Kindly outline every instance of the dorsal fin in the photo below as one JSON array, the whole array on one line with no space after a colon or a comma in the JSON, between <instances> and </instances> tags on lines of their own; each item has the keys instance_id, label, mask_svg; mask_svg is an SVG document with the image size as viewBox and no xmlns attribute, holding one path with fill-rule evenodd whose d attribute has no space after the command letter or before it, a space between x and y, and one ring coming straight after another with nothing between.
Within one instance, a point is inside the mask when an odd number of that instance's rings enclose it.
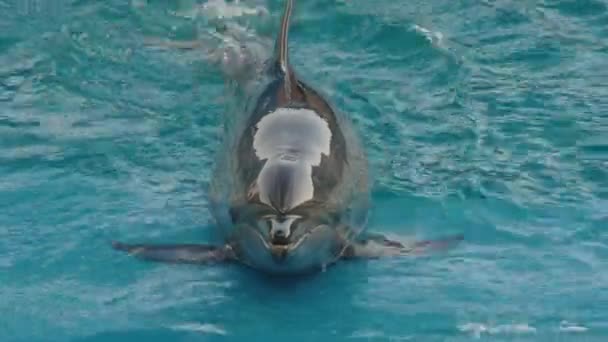
<instances>
[{"instance_id":1,"label":"dorsal fin","mask_svg":"<svg viewBox=\"0 0 608 342\"><path fill-rule=\"evenodd\" d=\"M293 74L288 60L289 54L288 36L289 30L290 20L294 4L294 0L286 0L280 27L279 33L277 37L275 48L275 60L278 71L284 79L284 88L287 99L290 99L292 90Z\"/></svg>"}]
</instances>

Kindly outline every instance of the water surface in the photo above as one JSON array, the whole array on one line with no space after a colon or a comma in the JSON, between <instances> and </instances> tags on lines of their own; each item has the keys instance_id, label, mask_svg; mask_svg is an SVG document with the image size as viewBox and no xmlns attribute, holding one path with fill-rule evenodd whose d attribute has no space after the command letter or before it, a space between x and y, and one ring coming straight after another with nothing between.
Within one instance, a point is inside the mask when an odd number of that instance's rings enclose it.
<instances>
[{"instance_id":1,"label":"water surface","mask_svg":"<svg viewBox=\"0 0 608 342\"><path fill-rule=\"evenodd\" d=\"M0 313L0 341L189 341L259 339L281 340L468 341L476 338L495 341L605 341L608 337L608 136L608 3L601 1L455 1L323 0L299 1L291 34L291 57L298 70L352 118L367 148L374 172L374 210L369 229L397 236L427 238L456 232L465 234L465 242L448 253L423 257L340 264L319 275L296 281L270 281L240 267L199 267L143 263L109 249L109 240L207 242L213 227L205 196L225 106L221 73L204 62L197 51L151 49L142 44L146 37L189 40L224 20L272 34L282 6L282 1L196 2L25 0L0 0Z\"/></svg>"}]
</instances>

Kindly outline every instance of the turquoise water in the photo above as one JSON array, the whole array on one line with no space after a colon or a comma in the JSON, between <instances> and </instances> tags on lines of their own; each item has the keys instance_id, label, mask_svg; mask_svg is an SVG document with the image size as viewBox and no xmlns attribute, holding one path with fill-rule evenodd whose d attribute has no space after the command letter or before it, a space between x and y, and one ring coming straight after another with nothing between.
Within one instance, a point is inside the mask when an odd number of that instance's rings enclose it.
<instances>
[{"instance_id":1,"label":"turquoise water","mask_svg":"<svg viewBox=\"0 0 608 342\"><path fill-rule=\"evenodd\" d=\"M219 140L221 116L230 99L223 96L223 75L202 60L202 52L143 47L146 36L186 40L209 31L219 21L254 28L262 35L274 31L281 7L281 1L206 2L22 0L0 0L0 313L0 341L204 341L208 340L463 341L604 341L608 340L608 93L608 3L601 1L481 1L307 0L298 2L290 37L292 61L301 72L352 118L369 154L374 176L374 207L369 229L394 236L426 238L456 232L465 233L463 244L445 253L422 257L339 264L315 276L290 281L269 280L241 267L203 267L144 263L111 250L108 241L206 242L213 227L205 193Z\"/></svg>"}]
</instances>

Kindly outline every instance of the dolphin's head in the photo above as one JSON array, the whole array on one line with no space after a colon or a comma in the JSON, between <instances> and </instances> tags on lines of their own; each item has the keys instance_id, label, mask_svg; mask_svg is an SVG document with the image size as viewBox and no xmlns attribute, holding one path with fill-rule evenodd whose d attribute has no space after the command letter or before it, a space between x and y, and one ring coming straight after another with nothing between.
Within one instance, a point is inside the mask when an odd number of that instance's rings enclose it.
<instances>
[{"instance_id":1,"label":"dolphin's head","mask_svg":"<svg viewBox=\"0 0 608 342\"><path fill-rule=\"evenodd\" d=\"M345 172L348 157L339 145L332 147L332 141L340 141L331 129L328 122L318 113L310 109L294 108L280 108L263 116L251 131L251 140L241 139L239 191L233 203L232 222L237 228L233 240L243 262L274 273L289 272L299 272L322 267L333 262L345 248L358 224L351 224L350 212L366 212L350 208L358 188L356 180L351 180Z\"/></svg>"},{"instance_id":2,"label":"dolphin's head","mask_svg":"<svg viewBox=\"0 0 608 342\"><path fill-rule=\"evenodd\" d=\"M327 212L307 210L302 213L281 214L269 210L259 212L254 215L247 215L236 222L235 241L236 248L242 261L253 267L273 273L301 273L321 268L333 262L340 254L345 245L345 233L335 215L328 215Z\"/></svg>"}]
</instances>

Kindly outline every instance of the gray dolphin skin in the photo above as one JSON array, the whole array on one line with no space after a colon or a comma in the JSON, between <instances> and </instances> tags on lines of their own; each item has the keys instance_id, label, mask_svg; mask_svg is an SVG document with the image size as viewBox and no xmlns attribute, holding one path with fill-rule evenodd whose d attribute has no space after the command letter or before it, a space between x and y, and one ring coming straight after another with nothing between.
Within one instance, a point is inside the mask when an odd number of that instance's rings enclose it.
<instances>
[{"instance_id":1,"label":"gray dolphin skin","mask_svg":"<svg viewBox=\"0 0 608 342\"><path fill-rule=\"evenodd\" d=\"M223 242L221 245L185 244L129 244L113 241L114 248L146 260L166 262L203 264L232 262L242 264L267 273L280 274L305 273L323 269L341 259L368 258L396 255L404 255L434 248L443 248L460 240L463 236L450 236L439 240L415 242L407 246L378 234L365 233L370 203L370 192L367 161L361 145L349 121L326 100L323 95L299 78L289 61L288 44L289 27L294 1L287 0L275 44L274 56L268 62L260 79L258 92L248 103L242 120L233 124L226 132L209 190L210 209Z\"/></svg>"}]
</instances>

